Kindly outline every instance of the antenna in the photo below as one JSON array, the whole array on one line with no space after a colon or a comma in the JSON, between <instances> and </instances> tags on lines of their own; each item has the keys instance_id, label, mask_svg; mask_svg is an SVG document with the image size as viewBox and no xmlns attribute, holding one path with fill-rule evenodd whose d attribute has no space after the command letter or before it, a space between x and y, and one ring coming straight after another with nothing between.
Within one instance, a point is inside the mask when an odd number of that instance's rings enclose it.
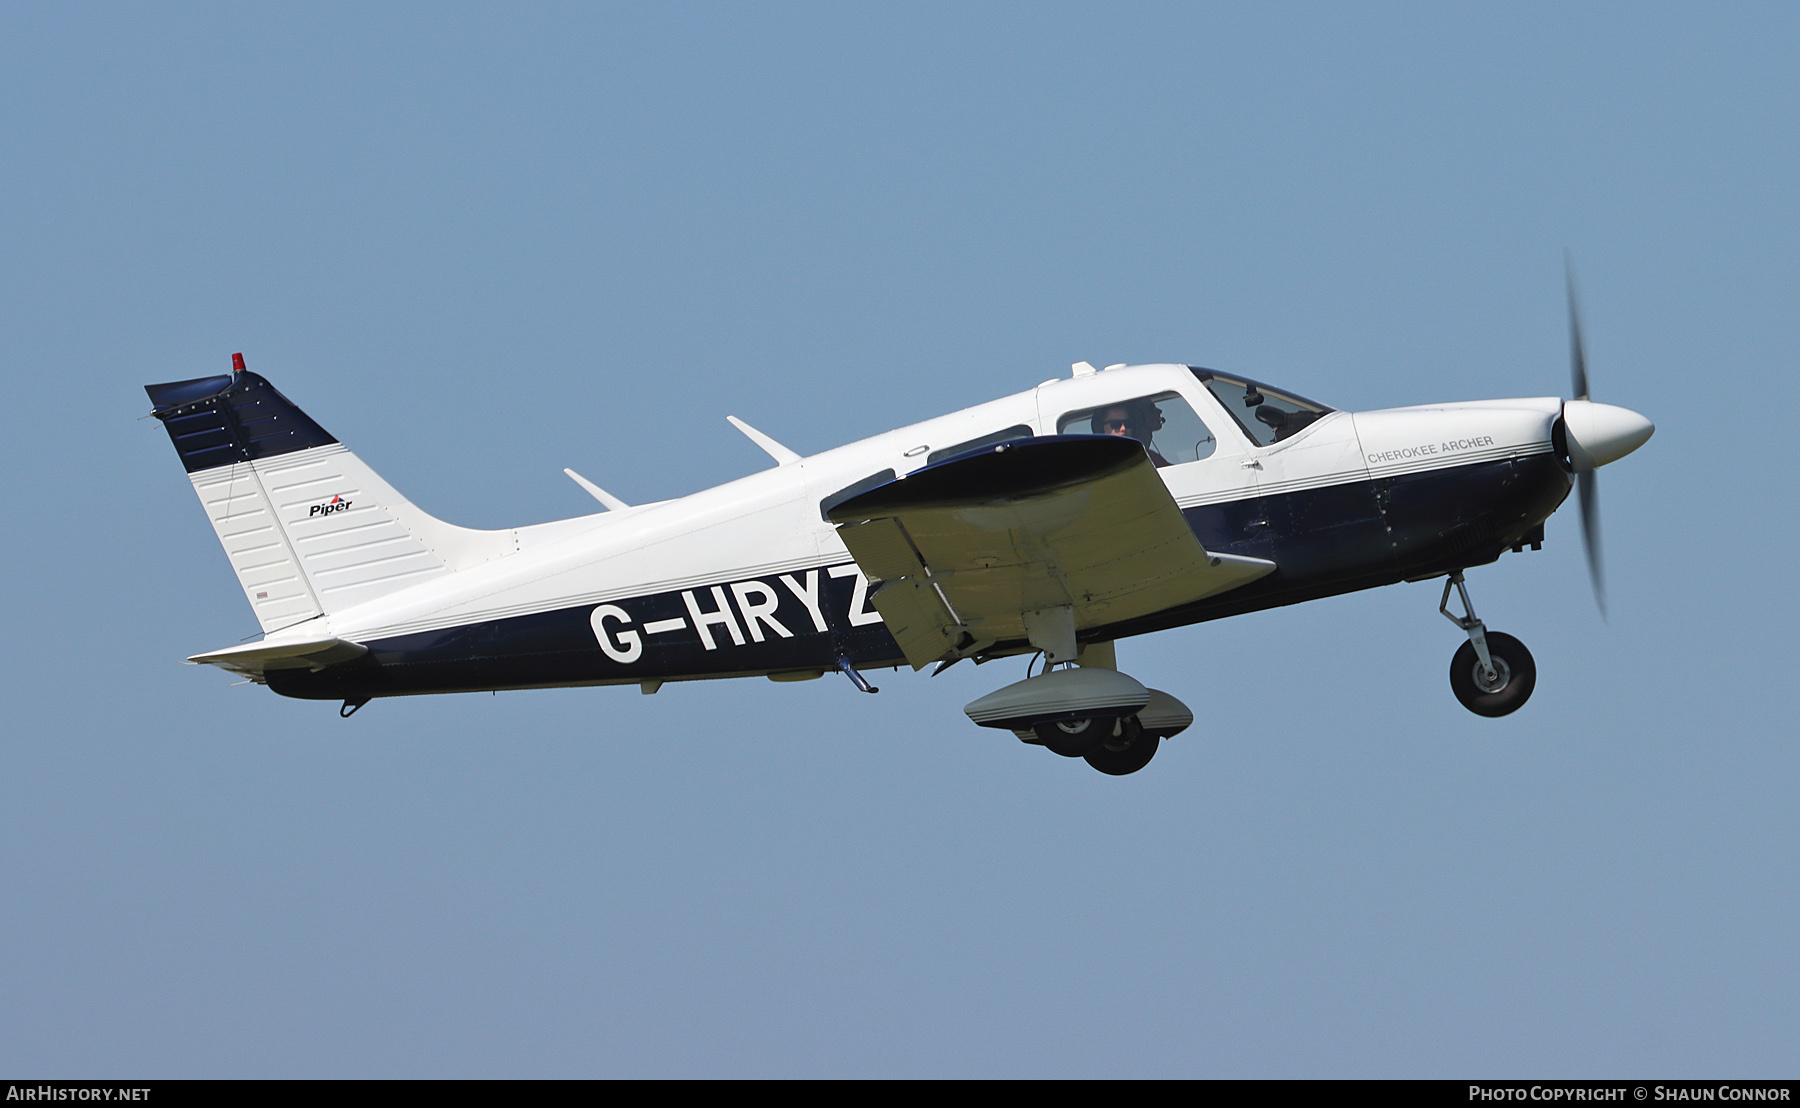
<instances>
[{"instance_id":1,"label":"antenna","mask_svg":"<svg viewBox=\"0 0 1800 1108\"><path fill-rule=\"evenodd\" d=\"M628 503L608 493L568 467L562 471L609 510L620 510L630 507Z\"/></svg>"},{"instance_id":2,"label":"antenna","mask_svg":"<svg viewBox=\"0 0 1800 1108\"><path fill-rule=\"evenodd\" d=\"M780 466L800 461L802 456L787 448L734 416L728 415L727 420L760 448L770 455Z\"/></svg>"}]
</instances>

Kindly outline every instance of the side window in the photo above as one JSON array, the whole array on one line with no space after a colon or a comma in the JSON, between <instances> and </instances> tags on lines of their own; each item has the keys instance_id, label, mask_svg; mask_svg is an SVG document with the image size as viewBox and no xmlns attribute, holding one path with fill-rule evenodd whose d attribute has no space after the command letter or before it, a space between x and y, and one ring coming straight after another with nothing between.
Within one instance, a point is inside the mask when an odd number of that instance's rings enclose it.
<instances>
[{"instance_id":1,"label":"side window","mask_svg":"<svg viewBox=\"0 0 1800 1108\"><path fill-rule=\"evenodd\" d=\"M1328 407L1295 395L1276 390L1245 378L1228 377L1195 367L1190 367L1247 435L1259 446L1268 446L1292 436L1333 410Z\"/></svg>"},{"instance_id":2,"label":"side window","mask_svg":"<svg viewBox=\"0 0 1800 1108\"><path fill-rule=\"evenodd\" d=\"M1188 403L1177 392L1166 392L1066 414L1058 420L1058 434L1111 434L1134 438L1144 444L1153 463L1159 467L1195 461L1212 456L1217 446L1214 436Z\"/></svg>"},{"instance_id":3,"label":"side window","mask_svg":"<svg viewBox=\"0 0 1800 1108\"><path fill-rule=\"evenodd\" d=\"M931 452L927 457L927 464L932 464L968 451L1017 439L1034 437L1030 426L1020 424L974 439Z\"/></svg>"}]
</instances>

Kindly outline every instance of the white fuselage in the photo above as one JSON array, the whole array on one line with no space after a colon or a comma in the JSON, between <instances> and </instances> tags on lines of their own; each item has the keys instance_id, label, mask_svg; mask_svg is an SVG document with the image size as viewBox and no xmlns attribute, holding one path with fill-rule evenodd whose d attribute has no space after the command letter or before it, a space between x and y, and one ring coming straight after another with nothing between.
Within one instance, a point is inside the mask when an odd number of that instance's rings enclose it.
<instances>
[{"instance_id":1,"label":"white fuselage","mask_svg":"<svg viewBox=\"0 0 1800 1108\"><path fill-rule=\"evenodd\" d=\"M328 614L288 634L372 641L641 596L789 577L803 583L809 570L859 576L833 526L821 517L821 500L887 470L901 477L926 464L930 453L1020 424L1036 435L1056 434L1061 416L1128 398L1177 392L1211 430L1217 442L1209 456L1158 470L1179 505L1185 509L1552 451L1551 430L1562 401L1546 398L1442 404L1357 413L1331 412L1284 441L1259 446L1184 365L1143 365L1050 381L1034 389L812 455L679 499L514 530L514 551ZM789 589L780 619L803 624L819 615L808 611L799 590ZM854 622L878 620L857 588L847 617Z\"/></svg>"}]
</instances>

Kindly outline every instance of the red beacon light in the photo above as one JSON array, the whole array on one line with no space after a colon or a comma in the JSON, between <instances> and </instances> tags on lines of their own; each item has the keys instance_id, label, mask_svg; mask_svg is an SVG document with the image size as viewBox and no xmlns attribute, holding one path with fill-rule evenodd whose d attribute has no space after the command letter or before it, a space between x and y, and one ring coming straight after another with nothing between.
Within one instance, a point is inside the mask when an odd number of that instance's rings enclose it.
<instances>
[{"instance_id":1,"label":"red beacon light","mask_svg":"<svg viewBox=\"0 0 1800 1108\"><path fill-rule=\"evenodd\" d=\"M246 365L244 357L242 353L234 353L232 357L233 369L234 374L246 372Z\"/></svg>"}]
</instances>

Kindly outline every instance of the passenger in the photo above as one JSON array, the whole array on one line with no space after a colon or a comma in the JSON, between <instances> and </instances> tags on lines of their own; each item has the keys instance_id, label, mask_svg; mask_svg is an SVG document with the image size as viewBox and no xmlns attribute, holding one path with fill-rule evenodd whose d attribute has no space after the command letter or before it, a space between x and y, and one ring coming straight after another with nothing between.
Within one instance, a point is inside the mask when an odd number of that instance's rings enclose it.
<instances>
[{"instance_id":1,"label":"passenger","mask_svg":"<svg viewBox=\"0 0 1800 1108\"><path fill-rule=\"evenodd\" d=\"M1162 427L1164 422L1160 409L1153 402L1140 405L1126 404L1114 405L1096 412L1093 418L1092 427L1094 433L1133 438L1143 445L1155 467L1162 468L1170 464L1152 445L1154 432Z\"/></svg>"}]
</instances>

